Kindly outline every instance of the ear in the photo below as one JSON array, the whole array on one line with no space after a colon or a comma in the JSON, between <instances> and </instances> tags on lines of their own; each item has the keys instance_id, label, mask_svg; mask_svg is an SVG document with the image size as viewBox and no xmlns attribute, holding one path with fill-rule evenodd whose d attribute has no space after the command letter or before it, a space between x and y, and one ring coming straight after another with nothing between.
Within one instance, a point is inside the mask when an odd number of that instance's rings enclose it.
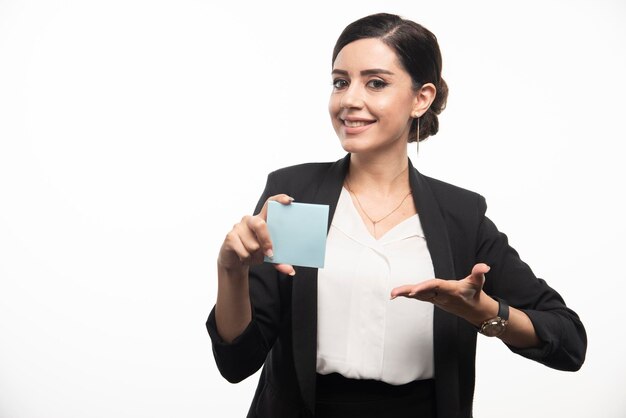
<instances>
[{"instance_id":1,"label":"ear","mask_svg":"<svg viewBox=\"0 0 626 418\"><path fill-rule=\"evenodd\" d=\"M412 111L411 115L414 117L421 117L428 110L435 98L437 93L436 88L433 83L426 83L416 92Z\"/></svg>"}]
</instances>

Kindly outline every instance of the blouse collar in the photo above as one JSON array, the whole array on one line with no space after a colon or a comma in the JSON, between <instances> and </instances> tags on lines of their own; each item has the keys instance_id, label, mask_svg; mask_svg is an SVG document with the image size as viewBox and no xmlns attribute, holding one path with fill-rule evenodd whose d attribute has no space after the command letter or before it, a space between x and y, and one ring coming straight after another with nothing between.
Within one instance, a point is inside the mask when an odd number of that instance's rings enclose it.
<instances>
[{"instance_id":1,"label":"blouse collar","mask_svg":"<svg viewBox=\"0 0 626 418\"><path fill-rule=\"evenodd\" d=\"M332 225L341 231L347 236L360 244L374 249L378 249L382 246L413 237L419 237L424 238L424 233L418 215L416 214L404 220L392 228L378 239L374 238L369 232L354 203L347 189L343 186L338 200L335 213L332 221Z\"/></svg>"}]
</instances>

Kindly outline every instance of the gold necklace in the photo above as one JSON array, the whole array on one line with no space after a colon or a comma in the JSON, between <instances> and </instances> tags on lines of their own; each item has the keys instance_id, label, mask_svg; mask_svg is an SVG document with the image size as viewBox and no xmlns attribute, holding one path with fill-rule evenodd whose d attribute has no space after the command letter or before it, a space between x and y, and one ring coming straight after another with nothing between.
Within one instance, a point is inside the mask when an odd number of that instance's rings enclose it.
<instances>
[{"instance_id":1,"label":"gold necklace","mask_svg":"<svg viewBox=\"0 0 626 418\"><path fill-rule=\"evenodd\" d=\"M351 188L347 177L345 181L346 183L346 187L349 192L354 196L360 209L365 215L369 221L373 224L374 232L374 236L376 236L376 224L382 221L388 217L401 207L404 202L407 198L412 193L412 189L408 192L397 206L390 212L381 218L377 220L373 220L368 214L363 207L357 195ZM404 171L402 171L396 178L400 176Z\"/></svg>"}]
</instances>

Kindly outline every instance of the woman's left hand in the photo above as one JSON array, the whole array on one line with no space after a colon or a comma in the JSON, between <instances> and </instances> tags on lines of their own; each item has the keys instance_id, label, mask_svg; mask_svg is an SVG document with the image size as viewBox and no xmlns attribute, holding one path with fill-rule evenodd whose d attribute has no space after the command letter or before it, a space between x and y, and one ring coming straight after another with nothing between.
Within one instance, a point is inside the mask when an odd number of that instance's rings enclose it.
<instances>
[{"instance_id":1,"label":"woman's left hand","mask_svg":"<svg viewBox=\"0 0 626 418\"><path fill-rule=\"evenodd\" d=\"M431 279L415 285L405 285L394 288L391 292L391 300L399 296L407 297L429 302L446 311L461 317L476 325L497 313L498 303L486 294L482 289L485 279L484 274L490 270L489 266L483 263L479 263L474 266L470 275L461 280L453 280Z\"/></svg>"}]
</instances>

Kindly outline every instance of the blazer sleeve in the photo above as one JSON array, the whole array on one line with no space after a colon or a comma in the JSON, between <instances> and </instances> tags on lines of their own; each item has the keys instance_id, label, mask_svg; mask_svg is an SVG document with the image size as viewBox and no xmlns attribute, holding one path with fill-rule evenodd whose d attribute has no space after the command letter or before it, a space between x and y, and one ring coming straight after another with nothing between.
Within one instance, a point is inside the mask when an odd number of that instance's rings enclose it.
<instances>
[{"instance_id":1,"label":"blazer sleeve","mask_svg":"<svg viewBox=\"0 0 626 418\"><path fill-rule=\"evenodd\" d=\"M229 343L225 342L218 334L215 319L215 306L212 310L206 323L206 327L212 342L212 349L218 369L224 378L233 384L241 381L253 374L264 364L265 360L277 337L281 314L281 305L278 281L280 275L272 265L264 263L259 265L251 266L249 270L249 276L250 296L252 308L252 320L242 334ZM268 176L265 189L257 205L254 214L259 213L267 198L277 193L274 188L272 174Z\"/></svg>"},{"instance_id":2,"label":"blazer sleeve","mask_svg":"<svg viewBox=\"0 0 626 418\"><path fill-rule=\"evenodd\" d=\"M491 266L490 272L486 274L485 289L486 293L499 297L512 306L525 312L533 323L537 335L542 342L541 347L522 349L508 346L511 351L555 369L573 371L579 370L585 359L587 340L585 329L577 314L571 309L567 307L561 295L543 280L536 277L528 265L521 260L518 254L509 244L506 235L498 231L493 222L485 216L486 208L485 200L480 196L479 203L480 222L477 247L477 260L484 262Z\"/></svg>"}]
</instances>

